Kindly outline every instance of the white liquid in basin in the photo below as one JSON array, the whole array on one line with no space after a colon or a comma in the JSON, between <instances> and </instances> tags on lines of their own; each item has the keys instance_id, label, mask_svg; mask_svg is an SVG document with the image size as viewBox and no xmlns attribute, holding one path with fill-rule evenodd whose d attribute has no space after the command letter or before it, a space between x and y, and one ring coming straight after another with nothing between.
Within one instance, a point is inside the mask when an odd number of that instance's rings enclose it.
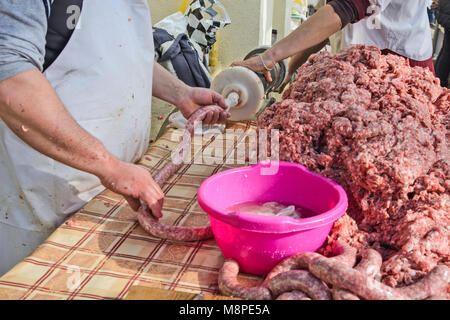
<instances>
[{"instance_id":1,"label":"white liquid in basin","mask_svg":"<svg viewBox=\"0 0 450 320\"><path fill-rule=\"evenodd\" d=\"M276 202L244 202L228 207L226 210L227 213L249 213L261 215L272 216L289 216L297 219L310 217L316 214L312 211L305 208L293 205L288 204L284 204Z\"/></svg>"}]
</instances>

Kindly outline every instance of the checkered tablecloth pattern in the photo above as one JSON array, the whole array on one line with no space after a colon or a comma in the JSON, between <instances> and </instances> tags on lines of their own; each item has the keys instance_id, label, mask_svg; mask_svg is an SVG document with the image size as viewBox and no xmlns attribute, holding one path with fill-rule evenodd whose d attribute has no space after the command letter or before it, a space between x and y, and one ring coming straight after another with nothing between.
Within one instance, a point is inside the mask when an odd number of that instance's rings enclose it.
<instances>
[{"instance_id":1,"label":"checkered tablecloth pattern","mask_svg":"<svg viewBox=\"0 0 450 320\"><path fill-rule=\"evenodd\" d=\"M107 190L95 198L63 224L42 244L29 256L0 278L0 299L124 299L131 287L137 285L197 293L206 293L217 294L217 281L218 271L223 262L223 257L214 240L187 243L159 239L149 235L141 228L134 213L122 197ZM196 195L199 186L204 179L218 172L245 164L214 163L209 165L196 163L198 158L193 155L191 162L185 165L162 187L165 197L162 223L180 225L202 225L208 222L208 218L198 205ZM150 147L139 163L154 174L170 159L171 151L177 144L176 137L181 136L171 129ZM218 156L224 159L232 154L237 145L249 141L245 137L248 131L255 129L254 123L233 123L226 128L238 133L231 146ZM194 140L193 144L197 143L197 150L205 150L219 139L211 137L207 139ZM240 279L244 284L253 285L259 283L261 279L248 275L241 275Z\"/></svg>"}]
</instances>

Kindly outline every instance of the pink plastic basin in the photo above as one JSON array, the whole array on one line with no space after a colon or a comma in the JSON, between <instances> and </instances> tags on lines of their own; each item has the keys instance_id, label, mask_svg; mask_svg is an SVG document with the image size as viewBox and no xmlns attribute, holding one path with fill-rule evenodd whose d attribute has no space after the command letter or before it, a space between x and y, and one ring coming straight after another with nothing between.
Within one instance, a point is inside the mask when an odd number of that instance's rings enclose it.
<instances>
[{"instance_id":1,"label":"pink plastic basin","mask_svg":"<svg viewBox=\"0 0 450 320\"><path fill-rule=\"evenodd\" d=\"M202 209L208 214L215 239L221 251L226 258L233 258L238 262L243 272L259 275L265 275L281 260L293 254L309 251L315 251L321 247L330 231L333 222L343 215L347 208L348 202L346 193L338 184L327 178L309 171L302 165L286 162L266 162L247 167L242 167L221 172L205 180L201 185L198 192L198 202ZM230 214L225 211L230 206L251 201L264 202L276 201L282 203L295 205L312 210L316 215L302 219L296 219L285 216L265 216L248 213L236 213ZM271 175L261 175L261 169L275 164L279 165L278 173Z\"/></svg>"}]
</instances>

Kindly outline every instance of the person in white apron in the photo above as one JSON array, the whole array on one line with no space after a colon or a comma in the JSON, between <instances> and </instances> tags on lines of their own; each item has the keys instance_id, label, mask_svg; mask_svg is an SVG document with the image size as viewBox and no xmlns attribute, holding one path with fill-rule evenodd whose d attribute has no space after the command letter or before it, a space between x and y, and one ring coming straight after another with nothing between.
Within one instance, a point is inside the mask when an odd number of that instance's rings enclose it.
<instances>
[{"instance_id":1,"label":"person in white apron","mask_svg":"<svg viewBox=\"0 0 450 320\"><path fill-rule=\"evenodd\" d=\"M299 58L306 53L311 54L311 48L316 51L321 49L329 37L345 27L343 46L354 44L364 44L378 46L383 53L393 53L408 58L411 66L419 66L429 68L434 74L434 68L432 58L432 42L427 13L427 1L420 0L332 0L322 7L304 23L289 35L264 52L261 56L242 61L235 62L231 65L238 65L247 67L257 72L264 72L267 79L271 81L270 70L277 62L292 56L290 70L296 70L305 59Z\"/></svg>"},{"instance_id":2,"label":"person in white apron","mask_svg":"<svg viewBox=\"0 0 450 320\"><path fill-rule=\"evenodd\" d=\"M141 200L148 203L155 215L160 216L163 197L163 193L146 170L133 164L143 155L149 144L151 117L150 102L153 95L176 105L186 118L202 105L216 104L226 109L224 98L209 89L188 87L153 61L154 53L150 13L147 0L89 0L83 2L83 8L78 24L63 51L43 74L38 70L29 70L0 82L0 276L28 255L42 242L71 214L78 210L106 187L124 196L134 210L138 209ZM211 117L210 121L225 121L226 112Z\"/></svg>"}]
</instances>

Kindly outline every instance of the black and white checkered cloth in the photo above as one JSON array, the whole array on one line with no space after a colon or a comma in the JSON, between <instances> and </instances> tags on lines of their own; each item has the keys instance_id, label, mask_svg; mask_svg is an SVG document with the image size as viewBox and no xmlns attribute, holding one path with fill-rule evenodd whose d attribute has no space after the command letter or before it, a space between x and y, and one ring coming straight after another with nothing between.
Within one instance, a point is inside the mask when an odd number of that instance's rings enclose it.
<instances>
[{"instance_id":1,"label":"black and white checkered cloth","mask_svg":"<svg viewBox=\"0 0 450 320\"><path fill-rule=\"evenodd\" d=\"M216 0L193 0L186 14L188 21L187 31L189 38L199 44L206 54L209 52L212 46L216 41L216 32L220 29L231 23L231 21L224 7ZM220 16L214 7L220 8L223 12Z\"/></svg>"}]
</instances>

